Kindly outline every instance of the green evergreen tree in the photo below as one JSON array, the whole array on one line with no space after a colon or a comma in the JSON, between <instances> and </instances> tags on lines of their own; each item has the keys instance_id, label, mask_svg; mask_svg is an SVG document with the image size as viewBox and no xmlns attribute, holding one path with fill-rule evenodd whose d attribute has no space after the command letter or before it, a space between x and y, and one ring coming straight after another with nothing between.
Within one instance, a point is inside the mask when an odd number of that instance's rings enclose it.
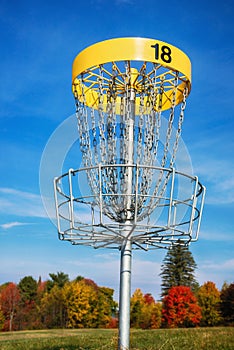
<instances>
[{"instance_id":1,"label":"green evergreen tree","mask_svg":"<svg viewBox=\"0 0 234 350\"><path fill-rule=\"evenodd\" d=\"M162 291L162 296L166 295L171 287L180 286L185 286L190 287L193 292L196 292L199 286L199 285L194 276L195 270L197 266L195 262L191 252L189 250L188 246L182 244L179 240L176 245L175 244L168 250L161 267L161 271L160 275L162 279L161 287Z\"/></svg>"},{"instance_id":2,"label":"green evergreen tree","mask_svg":"<svg viewBox=\"0 0 234 350\"><path fill-rule=\"evenodd\" d=\"M21 299L23 302L28 301L35 301L37 294L38 283L37 282L32 276L27 276L23 278L19 281L18 287L20 291Z\"/></svg>"},{"instance_id":3,"label":"green evergreen tree","mask_svg":"<svg viewBox=\"0 0 234 350\"><path fill-rule=\"evenodd\" d=\"M62 272L57 272L56 274L54 273L49 273L49 275L51 279L47 281L47 290L50 291L55 285L61 288L68 282L69 282L69 275Z\"/></svg>"},{"instance_id":4,"label":"green evergreen tree","mask_svg":"<svg viewBox=\"0 0 234 350\"><path fill-rule=\"evenodd\" d=\"M17 329L19 330L40 328L41 326L39 323L38 311L36 303L37 297L38 282L31 276L26 276L20 280L18 286L20 293L21 298L19 303L16 320L17 324Z\"/></svg>"}]
</instances>

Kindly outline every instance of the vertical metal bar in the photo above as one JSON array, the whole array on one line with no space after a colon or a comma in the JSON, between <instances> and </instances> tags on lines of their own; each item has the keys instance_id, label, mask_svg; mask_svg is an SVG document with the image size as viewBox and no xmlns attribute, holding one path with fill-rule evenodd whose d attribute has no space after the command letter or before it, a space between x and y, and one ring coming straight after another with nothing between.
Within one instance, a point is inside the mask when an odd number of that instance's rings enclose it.
<instances>
[{"instance_id":1,"label":"vertical metal bar","mask_svg":"<svg viewBox=\"0 0 234 350\"><path fill-rule=\"evenodd\" d=\"M56 215L58 231L59 235L61 235L60 221L59 208L59 204L57 190L57 184L59 180L58 181L58 177L54 178L54 195L55 201Z\"/></svg>"},{"instance_id":2,"label":"vertical metal bar","mask_svg":"<svg viewBox=\"0 0 234 350\"><path fill-rule=\"evenodd\" d=\"M169 203L168 218L167 226L170 227L171 227L171 217L173 205L174 186L175 178L175 169L173 166L172 170L171 187Z\"/></svg>"},{"instance_id":3,"label":"vertical metal bar","mask_svg":"<svg viewBox=\"0 0 234 350\"><path fill-rule=\"evenodd\" d=\"M131 242L128 238L122 246L121 253L120 276L120 288L119 303L120 307L119 314L119 343L118 350L128 350L130 341L130 309L131 287L131 267L132 251Z\"/></svg>"},{"instance_id":4,"label":"vertical metal bar","mask_svg":"<svg viewBox=\"0 0 234 350\"><path fill-rule=\"evenodd\" d=\"M192 240L192 241L196 241L198 240L198 236L199 234L201 221L204 205L205 196L206 192L206 187L201 185L200 185L202 188L202 193L203 191L202 195L200 207L200 211L198 221L196 232L195 238L193 239Z\"/></svg>"},{"instance_id":5,"label":"vertical metal bar","mask_svg":"<svg viewBox=\"0 0 234 350\"><path fill-rule=\"evenodd\" d=\"M103 205L102 200L103 200L102 195L102 177L101 168L101 164L98 165L99 181L99 199L100 215L100 221L101 225L103 223L102 212Z\"/></svg>"},{"instance_id":6,"label":"vertical metal bar","mask_svg":"<svg viewBox=\"0 0 234 350\"><path fill-rule=\"evenodd\" d=\"M135 179L135 206L134 211L135 209L134 221L135 225L137 223L137 219L138 207L138 192L139 176L139 168L138 164L136 164L135 169L136 172L135 177L136 181Z\"/></svg>"},{"instance_id":7,"label":"vertical metal bar","mask_svg":"<svg viewBox=\"0 0 234 350\"><path fill-rule=\"evenodd\" d=\"M74 172L75 171L71 168L68 173L69 185L69 197L70 195L69 208L70 224L70 229L73 229L74 227L74 213L73 194L72 181L72 177Z\"/></svg>"},{"instance_id":8,"label":"vertical metal bar","mask_svg":"<svg viewBox=\"0 0 234 350\"><path fill-rule=\"evenodd\" d=\"M129 126L127 135L129 143L128 148L128 155L127 164L128 166L126 186L127 203L126 204L127 220L125 221L125 225L124 234L126 238L123 243L121 247L120 281L119 309L119 339L118 350L129 350L130 336L130 309L131 287L131 270L132 250L131 235L129 233L133 224L133 220L131 210L132 210L131 206L132 200L133 174L134 150L134 134L135 112L135 93L134 89L130 89L130 108L128 116L128 121Z\"/></svg>"},{"instance_id":9,"label":"vertical metal bar","mask_svg":"<svg viewBox=\"0 0 234 350\"><path fill-rule=\"evenodd\" d=\"M188 231L189 236L192 238L192 234L194 219L195 212L197 200L197 195L198 181L198 177L196 176L194 177L195 183L194 190L192 198L192 207L190 217L190 221Z\"/></svg>"}]
</instances>

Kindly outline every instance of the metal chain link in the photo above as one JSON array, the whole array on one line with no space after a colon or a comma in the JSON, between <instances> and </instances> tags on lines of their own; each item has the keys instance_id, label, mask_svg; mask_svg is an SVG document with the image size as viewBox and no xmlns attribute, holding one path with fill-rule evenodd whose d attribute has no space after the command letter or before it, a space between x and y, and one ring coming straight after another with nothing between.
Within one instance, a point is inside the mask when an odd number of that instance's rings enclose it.
<instances>
[{"instance_id":1,"label":"metal chain link","mask_svg":"<svg viewBox=\"0 0 234 350\"><path fill-rule=\"evenodd\" d=\"M161 113L160 109L162 104L163 85L164 79L161 79L160 87L159 104L160 105L157 109L158 88L157 87L157 71L158 67L155 63L153 66L153 76L148 83L148 90L151 89L147 94L151 96L151 98L147 99L149 112L145 119L146 121L145 125L144 132L146 139L145 146L144 144L143 160L141 164L146 165L153 165L154 162L157 156L157 152L159 139L159 132L161 124ZM141 177L140 190L141 196L139 208L140 206L141 208L146 201L148 197L149 190L152 182L153 172L151 168L143 167Z\"/></svg>"},{"instance_id":2,"label":"metal chain link","mask_svg":"<svg viewBox=\"0 0 234 350\"><path fill-rule=\"evenodd\" d=\"M164 167L166 163L168 154L171 137L172 129L173 124L174 116L176 101L176 97L178 81L178 76L176 75L174 82L174 84L172 94L171 105L167 131L166 137L166 141L164 147L164 152L163 157L161 162L161 166Z\"/></svg>"},{"instance_id":3,"label":"metal chain link","mask_svg":"<svg viewBox=\"0 0 234 350\"><path fill-rule=\"evenodd\" d=\"M173 167L175 160L178 147L179 143L179 141L182 129L182 125L184 120L184 112L186 105L186 101L188 93L188 89L186 86L183 92L183 100L181 104L180 114L179 118L177 131L176 134L175 143L174 143L172 155L170 163L170 167Z\"/></svg>"},{"instance_id":4,"label":"metal chain link","mask_svg":"<svg viewBox=\"0 0 234 350\"><path fill-rule=\"evenodd\" d=\"M108 163L112 165L116 163L116 91L115 76L116 74L115 67L113 64L112 69L112 79L109 84L109 88L107 92L108 93L107 98L107 145ZM111 194L109 198L113 209L117 210L118 206L117 205L117 199L116 195L117 191L117 171L116 167L109 167L107 172L108 172L107 176L109 185L108 188L110 194Z\"/></svg>"},{"instance_id":5,"label":"metal chain link","mask_svg":"<svg viewBox=\"0 0 234 350\"><path fill-rule=\"evenodd\" d=\"M103 94L104 96L103 87L103 72L102 65L100 65L99 68L99 73L100 77L98 80L98 94L99 98L98 105L99 123L98 121L100 140L100 159L102 164L105 164L106 162L106 156L105 137L105 121L104 112L103 99L104 101Z\"/></svg>"}]
</instances>

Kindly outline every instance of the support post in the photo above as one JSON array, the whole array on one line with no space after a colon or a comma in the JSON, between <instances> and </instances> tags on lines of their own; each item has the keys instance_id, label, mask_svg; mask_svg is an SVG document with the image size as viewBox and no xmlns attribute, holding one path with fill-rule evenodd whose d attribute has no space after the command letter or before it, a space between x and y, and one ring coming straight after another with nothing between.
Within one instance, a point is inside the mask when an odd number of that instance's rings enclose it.
<instances>
[{"instance_id":1,"label":"support post","mask_svg":"<svg viewBox=\"0 0 234 350\"><path fill-rule=\"evenodd\" d=\"M132 251L131 242L128 238L122 245L121 253L120 276L120 280L119 303L119 339L118 350L129 350L130 320L130 309L131 287L131 269Z\"/></svg>"},{"instance_id":2,"label":"support post","mask_svg":"<svg viewBox=\"0 0 234 350\"><path fill-rule=\"evenodd\" d=\"M129 165L127 170L126 185L126 205L127 219L125 222L125 239L121 247L120 279L119 306L119 341L118 350L129 350L130 339L130 310L131 288L131 269L132 251L131 234L130 234L132 226L131 217L132 190L133 182L133 167L131 166L134 162L134 134L135 112L135 92L133 88L129 89L128 133L127 137L128 143L128 153L124 157L127 165ZM131 75L131 80L134 81L134 74Z\"/></svg>"}]
</instances>

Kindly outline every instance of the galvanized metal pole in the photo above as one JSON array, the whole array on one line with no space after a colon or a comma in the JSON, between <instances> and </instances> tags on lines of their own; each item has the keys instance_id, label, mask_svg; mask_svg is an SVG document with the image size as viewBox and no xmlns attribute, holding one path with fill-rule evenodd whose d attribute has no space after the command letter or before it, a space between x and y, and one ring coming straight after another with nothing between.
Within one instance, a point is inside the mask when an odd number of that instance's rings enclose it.
<instances>
[{"instance_id":1,"label":"galvanized metal pole","mask_svg":"<svg viewBox=\"0 0 234 350\"><path fill-rule=\"evenodd\" d=\"M120 307L119 314L119 345L118 350L129 350L130 334L130 309L131 287L131 266L132 252L131 241L127 240L125 244L122 247L121 254L120 277L120 292L119 303Z\"/></svg>"},{"instance_id":2,"label":"galvanized metal pole","mask_svg":"<svg viewBox=\"0 0 234 350\"><path fill-rule=\"evenodd\" d=\"M132 194L133 176L133 169L132 165L134 161L134 133L135 111L135 92L133 88L131 88L130 93L130 107L128 125L128 154L126 162L129 166L127 170L126 193L127 200L126 207L127 219L125 222L125 235L126 239L123 243L121 249L120 277L120 284L119 307L119 341L118 350L129 350L130 338L130 310L131 288L131 268L132 252L131 233L132 223L130 219L132 214L131 211Z\"/></svg>"}]
</instances>

